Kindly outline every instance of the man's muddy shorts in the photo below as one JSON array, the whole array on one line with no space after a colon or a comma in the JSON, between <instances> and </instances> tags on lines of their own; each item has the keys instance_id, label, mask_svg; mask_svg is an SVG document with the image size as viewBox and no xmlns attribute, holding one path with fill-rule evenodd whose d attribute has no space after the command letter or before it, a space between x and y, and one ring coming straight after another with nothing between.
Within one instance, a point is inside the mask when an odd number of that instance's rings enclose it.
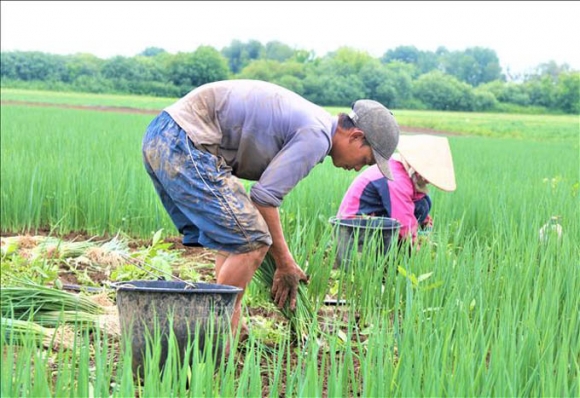
<instances>
[{"instance_id":1,"label":"man's muddy shorts","mask_svg":"<svg viewBox=\"0 0 580 398\"><path fill-rule=\"evenodd\" d=\"M166 210L180 233L183 234L183 244L189 246L201 246L233 253L245 253L273 243L266 222L253 204L242 183L231 173L231 169L222 158L196 149L184 130L171 118L169 114L164 111L148 125L142 146L144 165Z\"/></svg>"}]
</instances>

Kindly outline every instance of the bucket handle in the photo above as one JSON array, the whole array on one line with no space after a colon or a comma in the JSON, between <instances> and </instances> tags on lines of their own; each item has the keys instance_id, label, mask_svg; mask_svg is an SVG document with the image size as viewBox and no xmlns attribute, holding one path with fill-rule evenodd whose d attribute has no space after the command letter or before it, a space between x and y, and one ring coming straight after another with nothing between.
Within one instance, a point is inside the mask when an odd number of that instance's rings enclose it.
<instances>
[{"instance_id":1,"label":"bucket handle","mask_svg":"<svg viewBox=\"0 0 580 398\"><path fill-rule=\"evenodd\" d=\"M164 275L186 284L186 289L188 288L193 289L197 289L196 284L183 280L180 278L157 268L149 264L144 261L130 256L126 254L122 254L122 257L128 262L149 274L155 277L159 277L150 271L142 267L147 266L160 273Z\"/></svg>"}]
</instances>

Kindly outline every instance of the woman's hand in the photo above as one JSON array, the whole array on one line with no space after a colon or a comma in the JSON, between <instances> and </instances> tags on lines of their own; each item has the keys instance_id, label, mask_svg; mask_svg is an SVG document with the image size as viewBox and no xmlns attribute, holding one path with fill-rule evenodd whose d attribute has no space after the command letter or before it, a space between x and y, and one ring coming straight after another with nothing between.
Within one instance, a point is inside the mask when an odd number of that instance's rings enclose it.
<instances>
[{"instance_id":1,"label":"woman's hand","mask_svg":"<svg viewBox=\"0 0 580 398\"><path fill-rule=\"evenodd\" d=\"M433 227L433 218L429 215L427 215L427 216L421 225L421 228L425 230L431 230Z\"/></svg>"}]
</instances>

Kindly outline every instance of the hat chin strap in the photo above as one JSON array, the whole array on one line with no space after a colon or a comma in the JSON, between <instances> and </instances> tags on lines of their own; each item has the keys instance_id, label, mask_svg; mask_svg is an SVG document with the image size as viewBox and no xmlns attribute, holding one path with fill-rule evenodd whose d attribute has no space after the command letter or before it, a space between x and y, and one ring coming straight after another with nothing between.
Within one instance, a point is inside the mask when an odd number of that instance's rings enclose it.
<instances>
[{"instance_id":1,"label":"hat chin strap","mask_svg":"<svg viewBox=\"0 0 580 398\"><path fill-rule=\"evenodd\" d=\"M409 165L405 159L401 156L400 160L404 167L413 184L415 191L418 192L427 194L429 192L428 181L423 178L420 174L416 172L416 170Z\"/></svg>"},{"instance_id":2,"label":"hat chin strap","mask_svg":"<svg viewBox=\"0 0 580 398\"><path fill-rule=\"evenodd\" d=\"M411 177L412 182L413 180L414 187L417 192L425 193L426 195L429 191L428 183L420 174L416 173L415 171Z\"/></svg>"}]
</instances>

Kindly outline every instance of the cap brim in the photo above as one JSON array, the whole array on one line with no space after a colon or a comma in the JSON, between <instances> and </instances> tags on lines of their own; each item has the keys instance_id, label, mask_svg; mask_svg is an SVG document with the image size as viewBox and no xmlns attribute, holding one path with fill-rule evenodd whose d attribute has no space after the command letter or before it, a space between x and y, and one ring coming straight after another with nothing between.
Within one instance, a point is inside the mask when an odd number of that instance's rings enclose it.
<instances>
[{"instance_id":1,"label":"cap brim","mask_svg":"<svg viewBox=\"0 0 580 398\"><path fill-rule=\"evenodd\" d=\"M388 159L386 159L373 149L373 154L377 165L382 174L388 179L390 180L394 180L388 163Z\"/></svg>"}]
</instances>

